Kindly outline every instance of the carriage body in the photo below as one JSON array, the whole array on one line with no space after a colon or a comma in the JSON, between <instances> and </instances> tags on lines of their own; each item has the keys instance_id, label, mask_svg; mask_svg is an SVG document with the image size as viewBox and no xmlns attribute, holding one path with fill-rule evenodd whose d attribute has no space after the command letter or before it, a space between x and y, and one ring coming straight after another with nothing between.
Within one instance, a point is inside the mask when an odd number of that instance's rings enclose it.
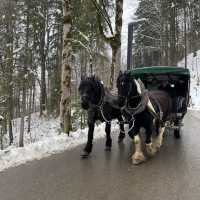
<instances>
[{"instance_id":1,"label":"carriage body","mask_svg":"<svg viewBox=\"0 0 200 200\"><path fill-rule=\"evenodd\" d=\"M169 119L171 126L172 127L176 129L178 133L179 133L181 125L182 125L182 121L186 113L190 98L190 73L188 69L183 68L179 67L159 66L156 66L154 67L149 67L135 68L131 70L130 71L132 77L136 79L141 79L145 86L148 90L163 90L169 93L172 98L173 106L172 112L170 115L170 119Z\"/></svg>"}]
</instances>

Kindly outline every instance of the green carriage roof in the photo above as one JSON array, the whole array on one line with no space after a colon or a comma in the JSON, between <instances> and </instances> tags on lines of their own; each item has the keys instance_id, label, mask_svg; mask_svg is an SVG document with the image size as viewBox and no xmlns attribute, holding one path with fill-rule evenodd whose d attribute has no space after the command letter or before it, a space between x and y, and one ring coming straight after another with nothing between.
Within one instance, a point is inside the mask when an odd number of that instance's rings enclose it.
<instances>
[{"instance_id":1,"label":"green carriage roof","mask_svg":"<svg viewBox=\"0 0 200 200\"><path fill-rule=\"evenodd\" d=\"M164 66L154 66L150 67L147 67L137 68L130 70L129 70L131 74L131 75L136 76L142 76L148 74L155 74L153 75L160 74L166 74L179 75L183 75L190 76L190 72L189 69L181 68L182 67Z\"/></svg>"}]
</instances>

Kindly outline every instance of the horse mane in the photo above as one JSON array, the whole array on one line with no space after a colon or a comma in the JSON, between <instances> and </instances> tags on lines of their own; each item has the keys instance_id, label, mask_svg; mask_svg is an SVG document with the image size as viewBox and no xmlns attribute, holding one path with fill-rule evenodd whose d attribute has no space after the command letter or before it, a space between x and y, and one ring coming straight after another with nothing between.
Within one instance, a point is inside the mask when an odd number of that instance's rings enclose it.
<instances>
[{"instance_id":1,"label":"horse mane","mask_svg":"<svg viewBox=\"0 0 200 200\"><path fill-rule=\"evenodd\" d=\"M82 78L82 81L99 81L101 80L97 77L99 76L94 75L90 75L92 76L89 76Z\"/></svg>"}]
</instances>

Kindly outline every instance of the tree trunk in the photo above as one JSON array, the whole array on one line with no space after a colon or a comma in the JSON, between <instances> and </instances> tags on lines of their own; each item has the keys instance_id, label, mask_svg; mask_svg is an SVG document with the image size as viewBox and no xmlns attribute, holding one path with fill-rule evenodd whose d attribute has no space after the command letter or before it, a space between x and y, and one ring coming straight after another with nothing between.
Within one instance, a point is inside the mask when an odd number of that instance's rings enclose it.
<instances>
[{"instance_id":1,"label":"tree trunk","mask_svg":"<svg viewBox=\"0 0 200 200\"><path fill-rule=\"evenodd\" d=\"M33 90L31 87L29 95L28 110L28 123L27 121L28 125L27 132L30 133L31 129L30 128L31 124L31 120L32 106L32 98L33 94L32 96Z\"/></svg>"},{"instance_id":2,"label":"tree trunk","mask_svg":"<svg viewBox=\"0 0 200 200\"><path fill-rule=\"evenodd\" d=\"M26 114L26 78L28 65L30 64L29 44L29 26L30 22L29 9L29 3L27 6L26 27L26 36L25 51L26 55L25 57L23 69L22 76L22 108L22 112L20 128L19 145L21 147L25 146L24 145L24 121Z\"/></svg>"},{"instance_id":3,"label":"tree trunk","mask_svg":"<svg viewBox=\"0 0 200 200\"><path fill-rule=\"evenodd\" d=\"M114 34L111 25L111 20L108 18L104 16L103 15L103 19L107 22L110 29L110 31L112 35L111 37L107 37L104 32L104 29L102 25L102 18L101 20L102 15L101 13L103 12L107 12L105 9L101 12L99 10L101 9L101 5L94 0L93 1L93 3L97 9L98 14L97 15L98 25L99 27L99 31L102 37L104 38L105 42L109 44L112 50L112 58L110 70L110 74L109 89L111 90L115 87L115 83L116 83L115 77L117 77L116 72L119 71L121 65L121 35L122 25L123 5L123 0L115 0L116 9L115 12L115 32ZM117 59L118 54L120 57L118 58ZM108 12L107 15L105 16L109 16Z\"/></svg>"},{"instance_id":4,"label":"tree trunk","mask_svg":"<svg viewBox=\"0 0 200 200\"><path fill-rule=\"evenodd\" d=\"M174 7L170 9L170 60L169 65L171 66L175 66L177 65L176 52L176 8L174 5Z\"/></svg>"},{"instance_id":5,"label":"tree trunk","mask_svg":"<svg viewBox=\"0 0 200 200\"><path fill-rule=\"evenodd\" d=\"M26 94L25 81L23 81L23 86L22 101L22 115L20 125L20 130L19 143L19 147L23 147L24 145L24 120L26 113Z\"/></svg>"},{"instance_id":6,"label":"tree trunk","mask_svg":"<svg viewBox=\"0 0 200 200\"><path fill-rule=\"evenodd\" d=\"M41 67L41 86L40 103L40 116L42 116L44 115L47 108L47 100L46 83L46 59L47 55L48 43L46 48L46 27L48 27L48 11L47 4L45 3L43 3L42 10L44 17L43 21L42 21L41 39L40 51ZM48 38L48 33L47 35L47 40Z\"/></svg>"},{"instance_id":7,"label":"tree trunk","mask_svg":"<svg viewBox=\"0 0 200 200\"><path fill-rule=\"evenodd\" d=\"M13 142L13 134L12 127L13 109L13 94L12 83L13 65L13 27L14 29L13 25L14 25L12 17L13 7L14 6L11 0L9 0L8 5L9 7L7 19L8 19L7 26L7 43L8 45L6 49L7 53L6 54L8 62L7 64L8 80L7 84L8 98L8 128L9 132L10 146Z\"/></svg>"},{"instance_id":8,"label":"tree trunk","mask_svg":"<svg viewBox=\"0 0 200 200\"><path fill-rule=\"evenodd\" d=\"M71 74L72 48L71 37L72 37L71 33L72 29L72 9L71 0L63 0L63 15L64 19L63 34L63 45L62 64L61 85L61 92L60 111L60 115L61 127L65 133L69 134L71 127L71 118L70 107L71 101L70 97L71 91L70 93L71 83Z\"/></svg>"},{"instance_id":9,"label":"tree trunk","mask_svg":"<svg viewBox=\"0 0 200 200\"><path fill-rule=\"evenodd\" d=\"M45 34L45 30L43 30L44 32L41 34L43 34L42 38L41 49L41 54L40 52L41 56L41 86L40 103L40 116L42 116L43 115L45 110L46 110L46 61L44 49L45 45Z\"/></svg>"},{"instance_id":10,"label":"tree trunk","mask_svg":"<svg viewBox=\"0 0 200 200\"><path fill-rule=\"evenodd\" d=\"M184 43L185 57L185 68L187 68L187 8L185 3L186 1L184 3Z\"/></svg>"},{"instance_id":11,"label":"tree trunk","mask_svg":"<svg viewBox=\"0 0 200 200\"><path fill-rule=\"evenodd\" d=\"M117 50L114 48L112 48L112 58L111 67L110 72L111 70L110 79L110 85L109 83L110 89L113 89L114 85L114 82L115 78L114 80L115 74L116 61L117 57L116 59L117 54Z\"/></svg>"}]
</instances>

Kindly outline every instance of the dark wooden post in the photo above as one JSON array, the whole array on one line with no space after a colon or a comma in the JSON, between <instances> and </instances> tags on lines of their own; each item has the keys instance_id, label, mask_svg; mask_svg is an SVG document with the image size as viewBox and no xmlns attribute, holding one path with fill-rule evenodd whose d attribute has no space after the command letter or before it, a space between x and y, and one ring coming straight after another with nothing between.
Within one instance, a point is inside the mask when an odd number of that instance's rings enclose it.
<instances>
[{"instance_id":1,"label":"dark wooden post","mask_svg":"<svg viewBox=\"0 0 200 200\"><path fill-rule=\"evenodd\" d=\"M128 26L128 39L127 54L127 70L130 70L133 66L133 58L132 51L133 43L132 45L133 39L133 24L135 23L131 22L133 23L129 23Z\"/></svg>"}]
</instances>

